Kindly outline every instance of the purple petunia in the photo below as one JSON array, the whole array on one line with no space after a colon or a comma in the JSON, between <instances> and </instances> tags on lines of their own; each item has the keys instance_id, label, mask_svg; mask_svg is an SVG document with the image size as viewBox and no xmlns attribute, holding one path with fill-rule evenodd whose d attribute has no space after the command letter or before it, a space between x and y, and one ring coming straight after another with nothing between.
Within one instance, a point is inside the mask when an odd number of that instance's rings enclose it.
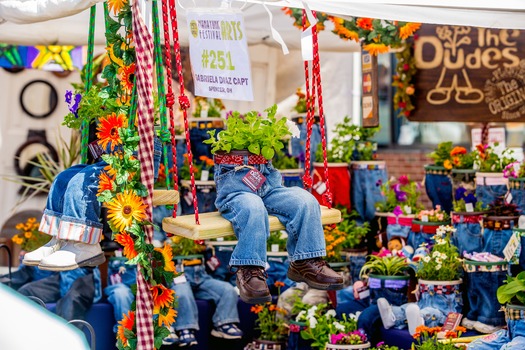
<instances>
[{"instance_id":1,"label":"purple petunia","mask_svg":"<svg viewBox=\"0 0 525 350\"><path fill-rule=\"evenodd\" d=\"M82 99L82 95L80 94L75 94L74 97L74 102L73 99L73 92L70 90L66 90L65 96L65 100L68 105L68 108L71 113L75 115L76 118L78 118L78 111L80 103Z\"/></svg>"},{"instance_id":2,"label":"purple petunia","mask_svg":"<svg viewBox=\"0 0 525 350\"><path fill-rule=\"evenodd\" d=\"M381 186L383 182L382 183L382 179L378 179L376 183L377 188L378 187Z\"/></svg>"},{"instance_id":3,"label":"purple petunia","mask_svg":"<svg viewBox=\"0 0 525 350\"><path fill-rule=\"evenodd\" d=\"M473 193L469 193L464 199L465 203L472 203L474 206L477 202L477 199Z\"/></svg>"},{"instance_id":4,"label":"purple petunia","mask_svg":"<svg viewBox=\"0 0 525 350\"><path fill-rule=\"evenodd\" d=\"M396 206L393 211L393 214L396 216L402 215L403 213L403 212L400 206Z\"/></svg>"},{"instance_id":5,"label":"purple petunia","mask_svg":"<svg viewBox=\"0 0 525 350\"><path fill-rule=\"evenodd\" d=\"M465 198L465 194L467 191L464 187L460 187L456 189L455 194L455 200L457 201Z\"/></svg>"}]
</instances>

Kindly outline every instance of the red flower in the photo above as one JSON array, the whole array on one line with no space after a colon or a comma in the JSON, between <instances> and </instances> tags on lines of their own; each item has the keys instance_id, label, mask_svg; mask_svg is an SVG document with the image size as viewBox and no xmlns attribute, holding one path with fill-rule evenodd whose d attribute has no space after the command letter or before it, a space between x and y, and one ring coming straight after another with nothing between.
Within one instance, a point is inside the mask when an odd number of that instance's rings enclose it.
<instances>
[{"instance_id":1,"label":"red flower","mask_svg":"<svg viewBox=\"0 0 525 350\"><path fill-rule=\"evenodd\" d=\"M404 65L403 63L403 69L404 71L408 71L410 68L409 64L405 63Z\"/></svg>"},{"instance_id":2,"label":"red flower","mask_svg":"<svg viewBox=\"0 0 525 350\"><path fill-rule=\"evenodd\" d=\"M356 21L356 25L361 28L365 30L372 30L373 28L372 19L370 18L358 18Z\"/></svg>"},{"instance_id":3,"label":"red flower","mask_svg":"<svg viewBox=\"0 0 525 350\"><path fill-rule=\"evenodd\" d=\"M410 180L409 180L407 175L401 175L399 178L399 183L402 185L408 185L410 182Z\"/></svg>"},{"instance_id":4,"label":"red flower","mask_svg":"<svg viewBox=\"0 0 525 350\"><path fill-rule=\"evenodd\" d=\"M406 102L401 101L401 102L398 103L399 108L405 108L406 106Z\"/></svg>"}]
</instances>

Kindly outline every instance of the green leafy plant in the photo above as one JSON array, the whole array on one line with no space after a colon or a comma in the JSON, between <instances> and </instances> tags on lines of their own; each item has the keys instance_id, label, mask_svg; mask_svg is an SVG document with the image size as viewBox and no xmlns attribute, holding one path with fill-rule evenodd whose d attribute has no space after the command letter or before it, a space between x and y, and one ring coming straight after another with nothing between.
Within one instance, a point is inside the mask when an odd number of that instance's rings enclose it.
<instances>
[{"instance_id":1,"label":"green leafy plant","mask_svg":"<svg viewBox=\"0 0 525 350\"><path fill-rule=\"evenodd\" d=\"M275 105L265 110L267 114L267 118L261 118L258 112L254 111L248 112L244 116L235 110L227 120L226 125L226 129L219 132L216 139L215 130L208 131L210 138L202 142L211 145L213 154L222 151L227 153L233 150L247 150L254 154L263 156L269 160L273 158L275 152L284 148L283 139L291 133L288 128L286 118L276 119L277 106Z\"/></svg>"},{"instance_id":2,"label":"green leafy plant","mask_svg":"<svg viewBox=\"0 0 525 350\"><path fill-rule=\"evenodd\" d=\"M446 225L448 226L440 226L433 237L435 243L428 255L424 256L419 262L418 268L416 274L417 277L424 280L435 281L449 281L458 280L461 275L461 271L462 263L459 257L458 248L451 243L451 234L457 230L454 227Z\"/></svg>"},{"instance_id":3,"label":"green leafy plant","mask_svg":"<svg viewBox=\"0 0 525 350\"><path fill-rule=\"evenodd\" d=\"M376 210L380 212L393 212L398 206L402 213L403 214L410 214L416 212L423 207L419 202L419 198L421 194L421 187L419 183L410 180L410 178L406 175L402 175L397 179L393 177L384 184L378 183L381 187L381 194L385 197L385 201L376 203Z\"/></svg>"},{"instance_id":4,"label":"green leafy plant","mask_svg":"<svg viewBox=\"0 0 525 350\"><path fill-rule=\"evenodd\" d=\"M172 248L173 254L175 256L185 256L199 254L203 254L206 248L205 245L199 244L193 240L181 237L182 236L174 236L170 238L170 244Z\"/></svg>"},{"instance_id":5,"label":"green leafy plant","mask_svg":"<svg viewBox=\"0 0 525 350\"><path fill-rule=\"evenodd\" d=\"M495 149L499 145L495 142L494 147L487 145L480 144L476 146L477 154L476 158L475 163L479 172L502 172L507 166L516 161L516 160L512 155L512 150L507 148L500 153L502 154L498 154Z\"/></svg>"},{"instance_id":6,"label":"green leafy plant","mask_svg":"<svg viewBox=\"0 0 525 350\"><path fill-rule=\"evenodd\" d=\"M510 304L525 305L525 271L523 271L514 276L508 275L506 281L497 290L497 298L500 304L504 305L506 304Z\"/></svg>"},{"instance_id":7,"label":"green leafy plant","mask_svg":"<svg viewBox=\"0 0 525 350\"><path fill-rule=\"evenodd\" d=\"M400 276L405 274L409 267L407 259L403 257L395 255L382 256L376 255L369 255L367 260L363 266L360 272L360 277L364 277L370 274L382 275L387 276Z\"/></svg>"},{"instance_id":8,"label":"green leafy plant","mask_svg":"<svg viewBox=\"0 0 525 350\"><path fill-rule=\"evenodd\" d=\"M429 156L433 161L434 165L439 166L444 166L445 161L451 161L451 152L453 147L453 143L451 141L447 142L443 142L439 143L434 151L428 154L428 158Z\"/></svg>"},{"instance_id":9,"label":"green leafy plant","mask_svg":"<svg viewBox=\"0 0 525 350\"><path fill-rule=\"evenodd\" d=\"M346 207L339 206L337 207L341 212L342 218L341 222L337 224L337 228L341 231L346 233L346 237L342 244L342 248L352 249L360 247L364 245L366 237L370 230L370 226L369 222L364 222L363 224L359 224L356 220L360 215L354 210L349 213Z\"/></svg>"},{"instance_id":10,"label":"green leafy plant","mask_svg":"<svg viewBox=\"0 0 525 350\"><path fill-rule=\"evenodd\" d=\"M288 329L285 320L282 316L288 312L284 309L279 307L271 302L268 302L263 305L258 304L251 307L250 311L257 315L256 324L257 328L260 332L259 339L264 340L277 341L281 341L285 339L288 333ZM277 281L273 284L278 288L278 293L280 296L280 288L284 286L284 282Z\"/></svg>"},{"instance_id":11,"label":"green leafy plant","mask_svg":"<svg viewBox=\"0 0 525 350\"><path fill-rule=\"evenodd\" d=\"M65 116L62 124L72 129L80 129L84 121L89 124L108 114L109 111L113 111L119 109L116 103L107 99L101 89L98 85L93 85L87 93L80 91L75 91L75 96L78 94L82 95L81 99L78 106L78 110L76 112L72 111Z\"/></svg>"},{"instance_id":12,"label":"green leafy plant","mask_svg":"<svg viewBox=\"0 0 525 350\"><path fill-rule=\"evenodd\" d=\"M277 169L283 170L286 169L297 169L299 168L299 164L298 159L290 155L282 149L281 150L277 150L273 159L272 160L272 165Z\"/></svg>"},{"instance_id":13,"label":"green leafy plant","mask_svg":"<svg viewBox=\"0 0 525 350\"><path fill-rule=\"evenodd\" d=\"M519 216L521 211L517 204L513 203L507 203L504 198L496 198L493 202L489 204L488 209L489 215L496 216Z\"/></svg>"},{"instance_id":14,"label":"green leafy plant","mask_svg":"<svg viewBox=\"0 0 525 350\"><path fill-rule=\"evenodd\" d=\"M287 237L280 231L272 231L269 236L267 240L267 251L271 251L271 249L272 245L277 244L279 247L279 251L284 252L282 251L286 251Z\"/></svg>"}]
</instances>

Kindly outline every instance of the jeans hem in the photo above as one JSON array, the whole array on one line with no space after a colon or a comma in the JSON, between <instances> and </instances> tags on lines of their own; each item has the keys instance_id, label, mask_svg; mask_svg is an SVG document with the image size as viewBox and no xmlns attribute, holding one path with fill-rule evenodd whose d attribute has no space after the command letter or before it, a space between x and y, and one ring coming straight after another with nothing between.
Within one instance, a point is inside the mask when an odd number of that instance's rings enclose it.
<instances>
[{"instance_id":1,"label":"jeans hem","mask_svg":"<svg viewBox=\"0 0 525 350\"><path fill-rule=\"evenodd\" d=\"M223 325L235 323L240 323L240 322L239 318L230 318L232 319L228 319L222 320L214 324L215 327L219 327Z\"/></svg>"},{"instance_id":2,"label":"jeans hem","mask_svg":"<svg viewBox=\"0 0 525 350\"><path fill-rule=\"evenodd\" d=\"M39 227L39 231L40 231L52 236L57 236L59 233L59 227L62 214L46 209L41 219Z\"/></svg>"},{"instance_id":3,"label":"jeans hem","mask_svg":"<svg viewBox=\"0 0 525 350\"><path fill-rule=\"evenodd\" d=\"M477 321L482 322L480 323L486 324L492 326L502 326L506 324L506 322L504 316L500 317L502 318L494 318L478 317Z\"/></svg>"},{"instance_id":4,"label":"jeans hem","mask_svg":"<svg viewBox=\"0 0 525 350\"><path fill-rule=\"evenodd\" d=\"M313 252L294 254L294 256L289 258L292 260L291 261L303 260L326 256L326 250L324 249Z\"/></svg>"},{"instance_id":5,"label":"jeans hem","mask_svg":"<svg viewBox=\"0 0 525 350\"><path fill-rule=\"evenodd\" d=\"M101 241L103 232L102 231L102 226L103 225L99 224L100 227L92 226L87 223L87 221L81 222L77 219L70 220L69 221L70 217L63 217L60 223L58 230L57 238L60 239L71 240L85 243L90 244L97 244Z\"/></svg>"},{"instance_id":6,"label":"jeans hem","mask_svg":"<svg viewBox=\"0 0 525 350\"><path fill-rule=\"evenodd\" d=\"M190 330L199 331L200 329L198 325L199 324L190 324L182 327L175 327L173 328L177 331L181 331L186 329Z\"/></svg>"},{"instance_id":7,"label":"jeans hem","mask_svg":"<svg viewBox=\"0 0 525 350\"><path fill-rule=\"evenodd\" d=\"M247 266L245 265L259 266L264 268L266 267L266 263L264 261L256 259L230 259L230 266Z\"/></svg>"}]
</instances>

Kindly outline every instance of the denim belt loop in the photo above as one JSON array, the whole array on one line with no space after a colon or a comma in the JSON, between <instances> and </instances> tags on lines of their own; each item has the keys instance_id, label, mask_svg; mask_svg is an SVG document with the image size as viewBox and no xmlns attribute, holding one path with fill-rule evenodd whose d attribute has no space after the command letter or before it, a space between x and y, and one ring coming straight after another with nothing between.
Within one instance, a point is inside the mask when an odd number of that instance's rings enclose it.
<instances>
[{"instance_id":1,"label":"denim belt loop","mask_svg":"<svg viewBox=\"0 0 525 350\"><path fill-rule=\"evenodd\" d=\"M249 159L248 155L244 155L243 158L243 163L244 165L248 165L249 163Z\"/></svg>"}]
</instances>

